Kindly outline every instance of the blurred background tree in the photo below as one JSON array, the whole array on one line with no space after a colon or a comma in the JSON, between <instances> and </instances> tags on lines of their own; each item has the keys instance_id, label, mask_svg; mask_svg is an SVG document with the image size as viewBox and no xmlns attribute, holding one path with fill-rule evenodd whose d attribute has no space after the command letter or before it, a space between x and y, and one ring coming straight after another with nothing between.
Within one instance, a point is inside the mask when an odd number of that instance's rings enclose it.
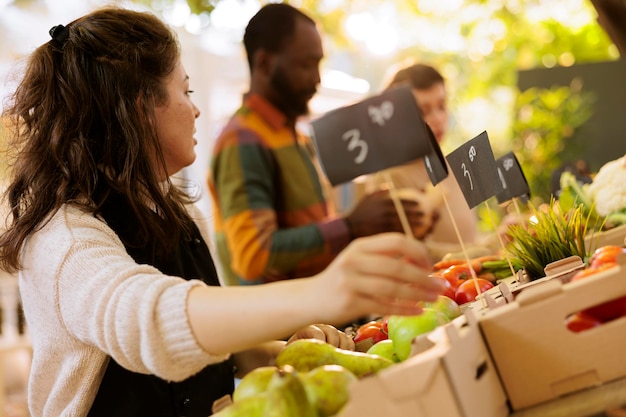
<instances>
[{"instance_id":1,"label":"blurred background tree","mask_svg":"<svg viewBox=\"0 0 626 417\"><path fill-rule=\"evenodd\" d=\"M575 159L584 154L585 141L571 142L575 130L587 121L593 111L593 97L580 86L533 90L521 93L517 87L517 74L521 70L617 60L621 51L597 19L600 8L609 5L610 15L615 15L615 0L432 0L381 2L377 0L293 0L288 3L306 10L318 21L325 35L327 54L326 67L340 70L369 81L371 94L383 89L390 74L397 68L417 61L430 63L440 69L447 81L453 118L449 135L444 145L444 152L448 152L484 130L488 130L496 155L515 150L523 167L535 198L545 202L549 197L550 173L568 159ZM244 0L186 0L192 13L211 15L220 5L237 1L241 4L249 2ZM136 0L160 8L170 7L181 0Z\"/></svg>"},{"instance_id":2,"label":"blurred background tree","mask_svg":"<svg viewBox=\"0 0 626 417\"><path fill-rule=\"evenodd\" d=\"M516 99L513 120L511 149L516 155L522 167L536 202L548 202L551 194L551 177L565 162L580 160L586 146L581 137L574 137L574 132L591 117L595 97L593 93L580 91L581 85L555 86L548 89L533 87L521 92Z\"/></svg>"},{"instance_id":3,"label":"blurred background tree","mask_svg":"<svg viewBox=\"0 0 626 417\"><path fill-rule=\"evenodd\" d=\"M593 100L587 96L584 87L536 90L522 94L517 87L519 71L537 68L569 67L578 64L618 60L624 52L625 4L622 0L401 0L381 2L377 0L293 0L286 2L304 9L318 21L323 32L327 58L323 63L324 68L343 72L369 83L367 94L374 94L383 89L390 74L397 68L417 61L429 63L440 69L447 81L452 118L448 136L443 149L446 153L487 129L496 157L514 149L520 159L531 186L531 192L543 200L546 196L548 165L559 166L567 156L563 149L584 153L584 140L574 147L565 145L593 111ZM197 34L217 26L231 25L232 43L240 47L242 31L250 16L266 1L254 0L133 0L132 2L160 13L175 25ZM10 4L33 10L47 0L3 0Z\"/></svg>"}]
</instances>

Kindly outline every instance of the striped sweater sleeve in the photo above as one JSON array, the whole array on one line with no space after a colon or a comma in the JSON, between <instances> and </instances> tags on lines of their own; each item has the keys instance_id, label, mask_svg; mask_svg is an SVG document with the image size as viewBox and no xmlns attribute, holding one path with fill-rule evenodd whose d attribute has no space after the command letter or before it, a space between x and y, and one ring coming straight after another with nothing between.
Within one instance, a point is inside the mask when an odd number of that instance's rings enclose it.
<instances>
[{"instance_id":1,"label":"striped sweater sleeve","mask_svg":"<svg viewBox=\"0 0 626 417\"><path fill-rule=\"evenodd\" d=\"M281 172L286 166L277 162L279 152L295 152L296 148L278 151L267 146L254 131L243 129L236 129L224 134L214 152L212 164L212 181L210 185L216 209L216 231L218 235L218 245L226 246L227 259L222 259L222 263L227 262L239 278L251 282L262 282L295 277L316 272L324 268L330 261L348 242L346 225L342 219L327 219L324 215L314 221L294 220L302 225L286 227L280 224L282 218L296 218L300 215L298 201L293 201L293 208L280 195L284 188L282 182L292 180L301 182L305 190L309 181L316 181L313 172L304 170L295 157L283 158L288 161L294 160L293 166L288 167L290 172ZM325 211L323 198L307 207L308 211L319 212ZM221 250L221 258L225 257Z\"/></svg>"}]
</instances>

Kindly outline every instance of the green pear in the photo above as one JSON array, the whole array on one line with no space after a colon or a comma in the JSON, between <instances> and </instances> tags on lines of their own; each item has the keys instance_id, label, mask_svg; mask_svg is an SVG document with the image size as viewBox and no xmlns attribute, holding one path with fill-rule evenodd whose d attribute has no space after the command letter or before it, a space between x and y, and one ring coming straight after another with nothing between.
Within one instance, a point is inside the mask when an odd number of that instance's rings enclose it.
<instances>
[{"instance_id":1,"label":"green pear","mask_svg":"<svg viewBox=\"0 0 626 417\"><path fill-rule=\"evenodd\" d=\"M275 366L263 366L254 369L245 375L241 380L235 389L233 395L233 401L236 402L253 395L265 392L272 377L279 369Z\"/></svg>"},{"instance_id":2,"label":"green pear","mask_svg":"<svg viewBox=\"0 0 626 417\"><path fill-rule=\"evenodd\" d=\"M401 316L393 315L388 318L388 331L389 337L393 342L394 350L399 360L404 362L410 355L412 342L415 337L429 332L441 325L450 322L450 319L442 312L429 308L424 308L423 312L419 315L407 316Z\"/></svg>"},{"instance_id":3,"label":"green pear","mask_svg":"<svg viewBox=\"0 0 626 417\"><path fill-rule=\"evenodd\" d=\"M234 402L213 415L213 417L263 417L265 411L267 400L267 394L262 392L261 394L257 394L244 398L239 401Z\"/></svg>"},{"instance_id":4,"label":"green pear","mask_svg":"<svg viewBox=\"0 0 626 417\"><path fill-rule=\"evenodd\" d=\"M317 410L320 417L327 417L337 414L349 399L349 389L351 384L358 379L354 374L344 367L339 365L323 365L308 372L299 374L304 386L310 402Z\"/></svg>"},{"instance_id":5,"label":"green pear","mask_svg":"<svg viewBox=\"0 0 626 417\"><path fill-rule=\"evenodd\" d=\"M303 384L293 367L285 366L273 375L265 392L266 400L263 417L318 417L316 409L310 402Z\"/></svg>"},{"instance_id":6,"label":"green pear","mask_svg":"<svg viewBox=\"0 0 626 417\"><path fill-rule=\"evenodd\" d=\"M368 349L366 353L381 356L390 360L395 363L400 362L400 361L396 354L394 349L393 340L389 339L385 339L380 341L373 345Z\"/></svg>"},{"instance_id":7,"label":"green pear","mask_svg":"<svg viewBox=\"0 0 626 417\"><path fill-rule=\"evenodd\" d=\"M327 365L340 365L346 368L355 375L360 378L366 375L375 373L393 364L391 360L375 355L338 348L320 340L316 339L299 339L288 344L278 354L276 360L276 364L279 368L287 365L291 365L299 372L308 372L320 366Z\"/></svg>"}]
</instances>

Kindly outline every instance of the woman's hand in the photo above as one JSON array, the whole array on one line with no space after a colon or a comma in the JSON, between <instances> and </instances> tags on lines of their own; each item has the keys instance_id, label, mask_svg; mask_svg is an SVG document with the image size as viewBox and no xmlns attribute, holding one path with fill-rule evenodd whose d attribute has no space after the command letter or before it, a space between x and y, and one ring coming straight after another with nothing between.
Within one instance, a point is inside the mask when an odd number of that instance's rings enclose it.
<instances>
[{"instance_id":1,"label":"woman's hand","mask_svg":"<svg viewBox=\"0 0 626 417\"><path fill-rule=\"evenodd\" d=\"M246 286L218 288L198 285L189 292L187 309L193 333L206 351L214 355L238 352L272 339L282 339L311 323L324 323L330 325L340 325L371 314L383 316L392 314L407 315L419 314L422 310L416 303L421 300L433 301L446 289L439 278L429 277L431 266L423 243L398 233L388 233L357 239L347 246L325 270L314 277L281 281L257 286ZM333 341L334 333L321 330L329 343L341 346L344 340Z\"/></svg>"},{"instance_id":2,"label":"woman's hand","mask_svg":"<svg viewBox=\"0 0 626 417\"><path fill-rule=\"evenodd\" d=\"M352 338L347 335L333 326L326 324L316 324L304 327L298 330L287 342L287 344L300 339L310 339L312 338L321 340L334 346L342 349L351 350L355 350L355 344Z\"/></svg>"},{"instance_id":3,"label":"woman's hand","mask_svg":"<svg viewBox=\"0 0 626 417\"><path fill-rule=\"evenodd\" d=\"M312 294L310 299L315 300L323 322L332 324L346 322L355 318L371 314L387 315L394 314L419 314L422 309L416 303L421 300L434 301L445 289L439 280L428 276L431 269L425 246L420 242L410 237L395 233L376 235L355 240L322 272L314 278L316 294Z\"/></svg>"}]
</instances>

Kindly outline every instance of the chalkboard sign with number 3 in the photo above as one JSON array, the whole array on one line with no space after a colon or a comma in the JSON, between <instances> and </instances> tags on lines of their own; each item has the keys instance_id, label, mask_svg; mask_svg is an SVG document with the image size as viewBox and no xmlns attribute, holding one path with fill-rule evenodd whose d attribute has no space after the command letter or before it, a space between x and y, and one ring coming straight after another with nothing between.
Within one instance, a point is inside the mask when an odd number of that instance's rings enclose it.
<instances>
[{"instance_id":1,"label":"chalkboard sign with number 3","mask_svg":"<svg viewBox=\"0 0 626 417\"><path fill-rule=\"evenodd\" d=\"M402 87L387 91L380 95L369 98L353 105L334 110L311 122L313 139L325 172L332 185L336 185L349 181L358 176L375 172L411 161L427 155L430 150L429 137L410 87Z\"/></svg>"},{"instance_id":2,"label":"chalkboard sign with number 3","mask_svg":"<svg viewBox=\"0 0 626 417\"><path fill-rule=\"evenodd\" d=\"M343 139L348 141L348 151L352 151L358 149L358 153L354 160L355 164L360 164L364 162L367 156L368 152L368 147L367 142L360 139L360 134L359 130L355 129L351 129L345 133L344 132Z\"/></svg>"}]
</instances>

